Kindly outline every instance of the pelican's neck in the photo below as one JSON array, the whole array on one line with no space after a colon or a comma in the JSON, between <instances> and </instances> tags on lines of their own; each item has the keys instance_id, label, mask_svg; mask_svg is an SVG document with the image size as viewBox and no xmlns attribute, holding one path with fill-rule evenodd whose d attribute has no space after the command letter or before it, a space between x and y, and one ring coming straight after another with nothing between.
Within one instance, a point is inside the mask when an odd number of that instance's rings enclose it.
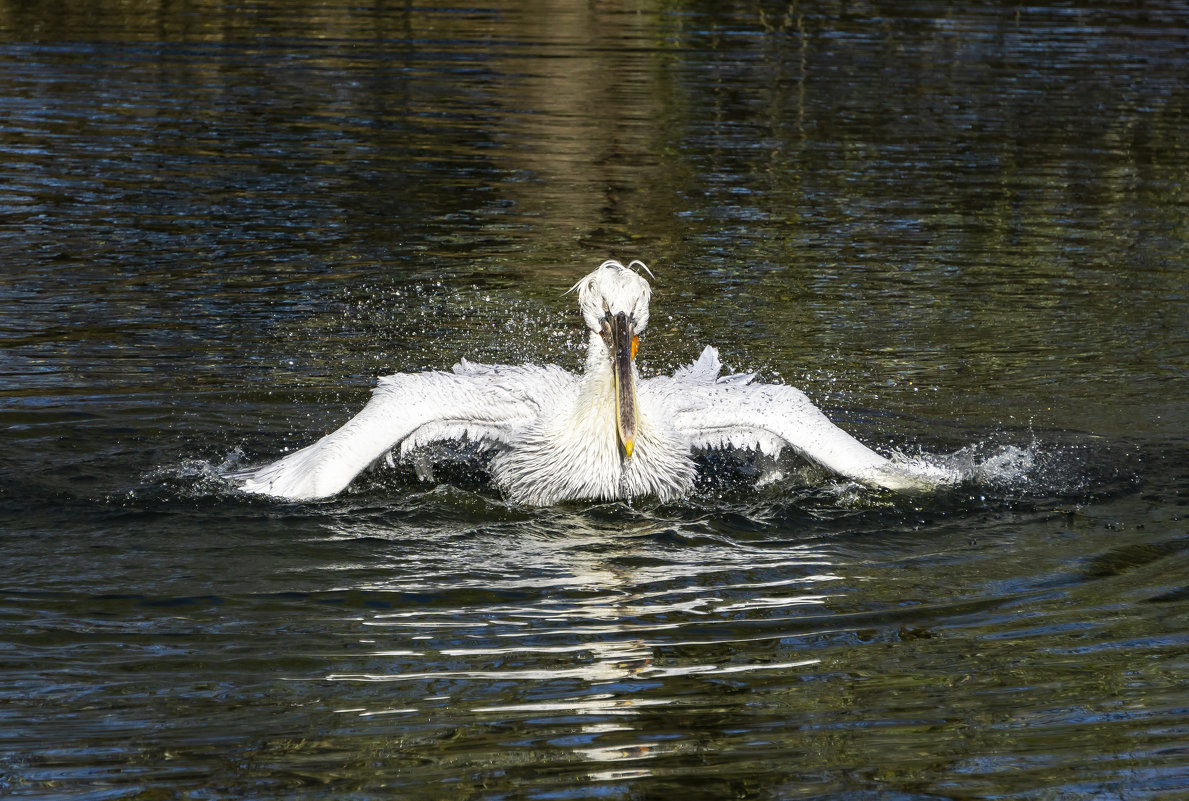
<instances>
[{"instance_id":1,"label":"pelican's neck","mask_svg":"<svg viewBox=\"0 0 1189 801\"><path fill-rule=\"evenodd\" d=\"M591 393L606 394L613 407L615 390L614 379L614 369L612 355L604 340L598 333L590 332L588 338L588 348L583 378L584 394ZM634 382L638 387L640 379L634 360L631 367Z\"/></svg>"},{"instance_id":2,"label":"pelican's neck","mask_svg":"<svg viewBox=\"0 0 1189 801\"><path fill-rule=\"evenodd\" d=\"M584 378L586 382L608 383L613 384L613 374L611 354L604 340L600 334L592 331L588 335L588 349L586 359Z\"/></svg>"},{"instance_id":3,"label":"pelican's neck","mask_svg":"<svg viewBox=\"0 0 1189 801\"><path fill-rule=\"evenodd\" d=\"M616 430L616 387L612 354L600 334L591 332L589 336L585 370L581 380L579 392L572 412L574 426L584 428L591 427L614 438ZM634 363L631 367L636 384L639 380Z\"/></svg>"}]
</instances>

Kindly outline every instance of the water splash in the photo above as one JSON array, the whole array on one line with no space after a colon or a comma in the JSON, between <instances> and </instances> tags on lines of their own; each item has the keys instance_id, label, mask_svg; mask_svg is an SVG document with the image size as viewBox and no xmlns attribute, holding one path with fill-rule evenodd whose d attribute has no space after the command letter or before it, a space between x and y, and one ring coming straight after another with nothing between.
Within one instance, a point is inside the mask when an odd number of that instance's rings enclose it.
<instances>
[{"instance_id":1,"label":"water splash","mask_svg":"<svg viewBox=\"0 0 1189 801\"><path fill-rule=\"evenodd\" d=\"M1028 483L1037 464L1042 451L1041 444L1034 442L1026 446L1012 444L1002 445L990 445L983 443L967 446L948 454L932 454L925 452L912 455L896 450L892 456L896 462L915 472L940 476L945 484L962 486L983 485L1000 487L1009 486L1022 486Z\"/></svg>"},{"instance_id":2,"label":"water splash","mask_svg":"<svg viewBox=\"0 0 1189 801\"><path fill-rule=\"evenodd\" d=\"M1110 494L1133 489L1142 482L1142 460L1136 448L1125 443L1113 443L1097 436L1065 432L1050 432L1044 436L1033 434L1031 441L1006 443L989 438L949 453L932 453L923 450L913 455L896 453L894 459L927 470L941 471L948 476L948 483L957 491L979 493L980 499L1058 496L1069 498Z\"/></svg>"}]
</instances>

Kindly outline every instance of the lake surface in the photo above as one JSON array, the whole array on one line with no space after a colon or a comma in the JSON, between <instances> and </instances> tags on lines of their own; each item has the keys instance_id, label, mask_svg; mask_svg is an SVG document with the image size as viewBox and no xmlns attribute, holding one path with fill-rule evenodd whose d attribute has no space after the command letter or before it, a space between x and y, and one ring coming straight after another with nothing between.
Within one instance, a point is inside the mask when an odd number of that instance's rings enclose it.
<instances>
[{"instance_id":1,"label":"lake surface","mask_svg":"<svg viewBox=\"0 0 1189 801\"><path fill-rule=\"evenodd\" d=\"M461 7L380 2L0 2L0 796L65 799L690 799L1189 798L1189 437L1189 13L1181 3L1024 5L977 2L501 2ZM378 374L448 367L458 359L581 365L584 337L569 286L606 258L644 259L655 272L652 324L640 347L643 373L668 372L714 343L730 367L799 386L837 422L874 447L962 466L970 480L935 496L905 499L799 471L757 490L743 460L707 463L712 475L683 501L521 507L507 503L472 461L435 449L436 481L422 482L411 464L374 470L332 501L288 504L240 494L219 475L309 443L359 410Z\"/></svg>"}]
</instances>

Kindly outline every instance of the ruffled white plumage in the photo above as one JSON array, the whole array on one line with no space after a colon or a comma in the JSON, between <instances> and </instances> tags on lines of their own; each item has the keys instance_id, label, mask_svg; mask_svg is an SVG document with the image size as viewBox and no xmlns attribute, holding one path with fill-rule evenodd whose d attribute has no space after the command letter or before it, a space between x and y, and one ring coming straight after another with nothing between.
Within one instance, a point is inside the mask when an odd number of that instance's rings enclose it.
<instances>
[{"instance_id":1,"label":"ruffled white plumage","mask_svg":"<svg viewBox=\"0 0 1189 801\"><path fill-rule=\"evenodd\" d=\"M758 383L748 374L722 376L717 350L708 346L696 361L668 376L640 380L632 363L638 417L634 449L627 459L616 430L615 388L611 355L598 329L605 314L630 313L639 332L647 325L650 288L642 277L617 262L606 262L576 285L585 322L591 330L585 372L578 376L555 366L492 366L463 361L450 371L392 375L381 379L366 407L338 430L276 462L234 475L245 491L299 500L326 497L340 491L372 463L394 450L402 454L433 441L468 438L490 451L493 480L513 501L539 505L582 499L602 500L646 496L669 500L691 491L695 476L694 451L715 448L753 449L774 457L787 447L809 460L856 481L897 490L922 489L944 482L947 476L920 464L894 463L871 450L829 421L802 393L791 387Z\"/></svg>"}]
</instances>

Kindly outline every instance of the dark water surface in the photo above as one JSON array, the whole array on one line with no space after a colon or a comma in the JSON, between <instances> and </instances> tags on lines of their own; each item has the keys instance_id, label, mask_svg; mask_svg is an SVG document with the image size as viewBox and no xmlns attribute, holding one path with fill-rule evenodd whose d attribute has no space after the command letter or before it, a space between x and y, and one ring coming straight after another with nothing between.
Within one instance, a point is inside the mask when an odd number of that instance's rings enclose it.
<instances>
[{"instance_id":1,"label":"dark water surface","mask_svg":"<svg viewBox=\"0 0 1189 801\"><path fill-rule=\"evenodd\" d=\"M500 798L1157 799L1189 796L1189 532L1186 528L1189 211L1189 13L1182 4L511 2L457 8L390 3L0 1L0 796L55 799ZM439 463L438 483L419 482L411 465L375 471L334 501L294 505L238 495L217 474L307 443L357 411L379 373L449 366L457 358L580 365L582 337L568 286L606 257L646 259L655 271L653 323L640 352L646 372L668 370L715 343L731 366L798 385L865 442L973 467L970 483L932 498L903 499L801 474L756 490L730 465L683 502L510 507L470 464Z\"/></svg>"}]
</instances>

